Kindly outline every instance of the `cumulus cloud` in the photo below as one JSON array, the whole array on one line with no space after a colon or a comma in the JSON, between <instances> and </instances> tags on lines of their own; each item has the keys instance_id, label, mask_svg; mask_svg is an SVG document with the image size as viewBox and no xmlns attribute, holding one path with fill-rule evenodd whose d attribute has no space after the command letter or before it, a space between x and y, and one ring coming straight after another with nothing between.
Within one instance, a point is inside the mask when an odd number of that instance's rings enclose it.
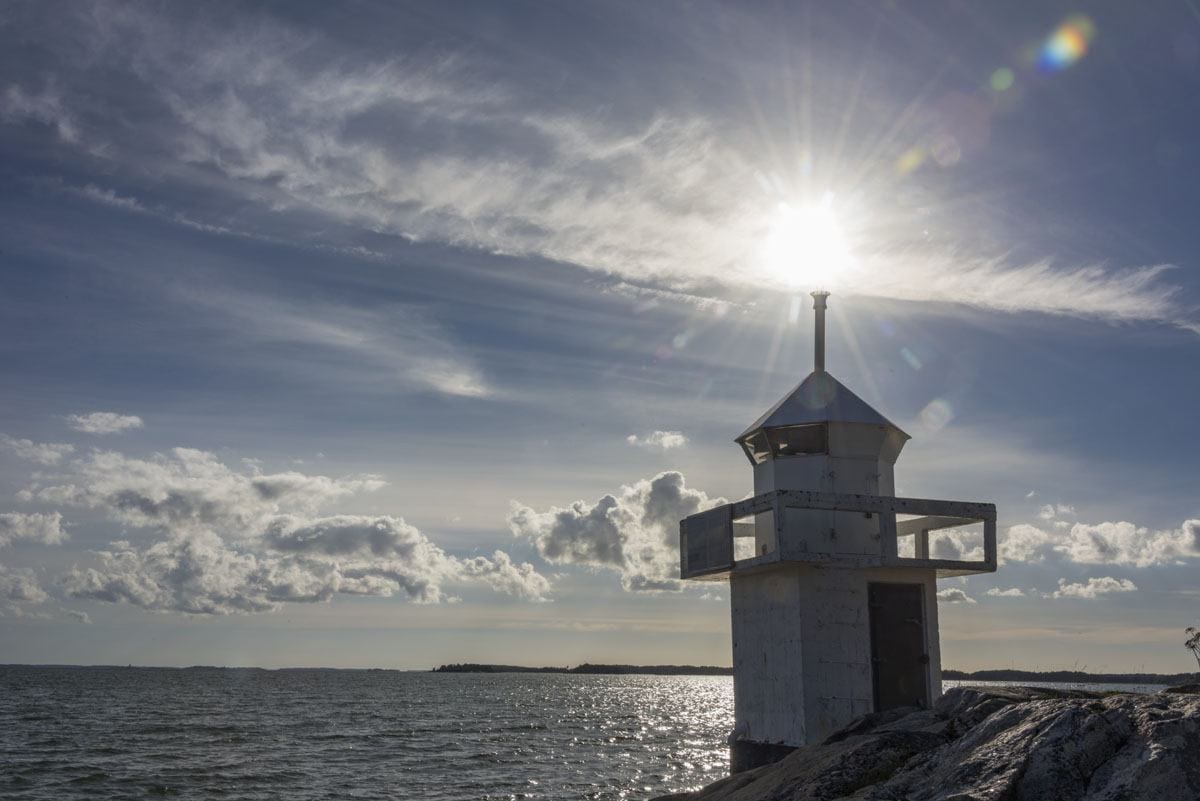
<instances>
[{"instance_id":1,"label":"cumulus cloud","mask_svg":"<svg viewBox=\"0 0 1200 801\"><path fill-rule=\"evenodd\" d=\"M516 564L506 554L462 560L448 554L416 528L394 516L318 515L320 509L349 496L378 489L384 482L376 476L331 477L290 471L266 474L255 468L235 471L209 452L181 448L139 459L115 452L94 452L71 463L69 471L31 486L28 493L38 500L95 508L114 521L158 535L146 544L123 539L94 554L91 564L74 566L60 580L68 597L114 603L125 602L150 610L203 614L270 612L285 603L326 601L339 594L393 596L429 603L445 600L445 585L476 582L525 599L543 600L551 585L529 563Z\"/></svg>"},{"instance_id":2,"label":"cumulus cloud","mask_svg":"<svg viewBox=\"0 0 1200 801\"><path fill-rule=\"evenodd\" d=\"M98 567L72 568L61 580L70 597L114 603L123 601L151 610L206 614L271 611L284 601L326 601L337 591L339 578L335 564L309 564L294 559L261 559L253 553L236 550L212 532L199 531L174 534L142 550L125 541L114 542L109 550L97 552Z\"/></svg>"},{"instance_id":3,"label":"cumulus cloud","mask_svg":"<svg viewBox=\"0 0 1200 801\"><path fill-rule=\"evenodd\" d=\"M373 475L333 478L290 471L271 474L233 471L212 454L198 449L178 448L146 458L129 457L116 451L96 451L72 462L70 472L34 482L27 490L30 497L44 502L77 505L100 510L111 518L134 527L160 527L171 530L219 529L233 536L248 536L262 530L267 521L288 508L308 513L339 499L380 488L385 482Z\"/></svg>"},{"instance_id":4,"label":"cumulus cloud","mask_svg":"<svg viewBox=\"0 0 1200 801\"><path fill-rule=\"evenodd\" d=\"M57 513L15 513L0 513L0 548L19 542L54 545L64 542L68 538L62 526L62 516ZM10 567L0 563L0 616L15 617L42 617L40 613L30 612L28 605L42 604L49 598L34 572L27 568Z\"/></svg>"},{"instance_id":5,"label":"cumulus cloud","mask_svg":"<svg viewBox=\"0 0 1200 801\"><path fill-rule=\"evenodd\" d=\"M1020 588L1015 587L1006 589L996 587L986 590L985 595L992 597L1025 597L1025 592Z\"/></svg>"},{"instance_id":6,"label":"cumulus cloud","mask_svg":"<svg viewBox=\"0 0 1200 801\"><path fill-rule=\"evenodd\" d=\"M940 559L974 561L981 561L984 557L983 540L981 532L962 531L950 529L931 532L930 539L930 554L933 559Z\"/></svg>"},{"instance_id":7,"label":"cumulus cloud","mask_svg":"<svg viewBox=\"0 0 1200 801\"><path fill-rule=\"evenodd\" d=\"M680 431L670 431L656 430L647 434L640 436L636 434L631 434L626 437L626 442L633 446L649 449L668 450L685 446L688 442L688 438Z\"/></svg>"},{"instance_id":8,"label":"cumulus cloud","mask_svg":"<svg viewBox=\"0 0 1200 801\"><path fill-rule=\"evenodd\" d=\"M19 439L0 433L0 449L12 453L18 457L48 466L57 464L66 456L74 451L74 445L63 443L36 443L27 439Z\"/></svg>"},{"instance_id":9,"label":"cumulus cloud","mask_svg":"<svg viewBox=\"0 0 1200 801\"><path fill-rule=\"evenodd\" d=\"M1056 541L1055 536L1029 524L1018 524L1010 527L998 537L998 551L1001 562L1039 562L1044 560L1051 547Z\"/></svg>"},{"instance_id":10,"label":"cumulus cloud","mask_svg":"<svg viewBox=\"0 0 1200 801\"><path fill-rule=\"evenodd\" d=\"M1064 504L1045 504L1039 509L1038 518L1045 520L1052 520L1056 518L1075 515L1075 509L1073 506Z\"/></svg>"},{"instance_id":11,"label":"cumulus cloud","mask_svg":"<svg viewBox=\"0 0 1200 801\"><path fill-rule=\"evenodd\" d=\"M1187 520L1177 529L1153 530L1124 521L1095 523L1068 522L1049 531L1027 524L1011 526L1000 539L999 550L1003 560L1018 562L1040 562L1049 559L1061 559L1080 564L1107 564L1140 567L1182 563L1189 559L1200 558L1200 520ZM1055 519L1054 524L1066 522Z\"/></svg>"},{"instance_id":12,"label":"cumulus cloud","mask_svg":"<svg viewBox=\"0 0 1200 801\"><path fill-rule=\"evenodd\" d=\"M50 545L60 544L68 538L62 526L62 517L60 513L0 513L0 548L16 541L22 541Z\"/></svg>"},{"instance_id":13,"label":"cumulus cloud","mask_svg":"<svg viewBox=\"0 0 1200 801\"><path fill-rule=\"evenodd\" d=\"M973 604L977 603L975 599L968 595L965 591L960 588L948 588L937 592L937 596L939 600L949 603L960 603Z\"/></svg>"},{"instance_id":14,"label":"cumulus cloud","mask_svg":"<svg viewBox=\"0 0 1200 801\"><path fill-rule=\"evenodd\" d=\"M25 568L10 568L0 564L0 600L11 602L28 603L41 603L47 600L49 596L42 588L33 571Z\"/></svg>"},{"instance_id":15,"label":"cumulus cloud","mask_svg":"<svg viewBox=\"0 0 1200 801\"><path fill-rule=\"evenodd\" d=\"M678 521L684 517L725 502L724 498L711 498L702 491L688 488L683 475L677 472L663 472L652 478L621 487L617 493L605 495L593 503L578 501L565 508L555 507L540 512L514 501L509 515L509 524L514 536L531 540L544 560L556 564L576 564L618 572L626 590L674 590L679 588Z\"/></svg>"},{"instance_id":16,"label":"cumulus cloud","mask_svg":"<svg viewBox=\"0 0 1200 801\"><path fill-rule=\"evenodd\" d=\"M144 427L143 419L135 415L128 415L111 412L98 411L85 414L73 414L66 417L70 427L80 432L97 435L107 435Z\"/></svg>"},{"instance_id":17,"label":"cumulus cloud","mask_svg":"<svg viewBox=\"0 0 1200 801\"><path fill-rule=\"evenodd\" d=\"M483 581L499 592L534 601L544 601L551 587L549 581L538 573L530 563L515 564L508 554L496 549L491 559L480 555L460 562L460 568L464 576Z\"/></svg>"},{"instance_id":18,"label":"cumulus cloud","mask_svg":"<svg viewBox=\"0 0 1200 801\"><path fill-rule=\"evenodd\" d=\"M1127 579L1118 579L1111 577L1088 578L1087 583L1068 583L1066 579L1059 579L1058 584L1059 588L1048 596L1056 599L1071 598L1093 600L1102 595L1136 591L1137 587L1133 582Z\"/></svg>"},{"instance_id":19,"label":"cumulus cloud","mask_svg":"<svg viewBox=\"0 0 1200 801\"><path fill-rule=\"evenodd\" d=\"M259 17L189 15L186 25L154 7L123 6L119 11L63 13L24 35L53 53L58 71L75 79L64 86L36 90L16 76L0 101L0 117L13 124L33 119L55 127L65 147L103 150L107 164L125 164L184 185L194 180L234 201L377 232L506 254L538 256L629 279L658 281L680 290L706 281L741 286L776 282L759 263L772 212L789 192L760 146L758 130L702 116L689 108L658 104L653 112L618 109L599 115L590 108L553 104L480 52L414 51L402 55L340 49L339 39ZM910 216L887 223L894 155L883 150L863 157L863 169L879 177L874 208L853 209L849 219L874 219L873 230L851 232L859 271L845 275L843 291L904 299L965 303L990 309L1174 322L1193 329L1161 264L1116 271L1098 264L1056 265L1049 260L1015 261L1004 255L962 253L959 247L915 241L897 246L914 226ZM920 139L933 109L908 113L881 94L859 105L875 110L881 130L907 119L899 138ZM87 83L93 72L115 86L123 79L152 94L154 101L132 105ZM230 234L228 225L179 216L195 228ZM102 121L119 116L122 135L106 134ZM91 110L86 130L65 109ZM113 206L114 196L99 188L95 201ZM297 239L312 235L313 226L297 226Z\"/></svg>"},{"instance_id":20,"label":"cumulus cloud","mask_svg":"<svg viewBox=\"0 0 1200 801\"><path fill-rule=\"evenodd\" d=\"M1160 564L1178 563L1185 559L1200 557L1200 519L1187 520L1177 529L1151 531L1128 522L1105 522L1097 524L1074 523L1067 534L1064 541L1054 547L1073 562L1084 564L1108 564L1144 567Z\"/></svg>"}]
</instances>

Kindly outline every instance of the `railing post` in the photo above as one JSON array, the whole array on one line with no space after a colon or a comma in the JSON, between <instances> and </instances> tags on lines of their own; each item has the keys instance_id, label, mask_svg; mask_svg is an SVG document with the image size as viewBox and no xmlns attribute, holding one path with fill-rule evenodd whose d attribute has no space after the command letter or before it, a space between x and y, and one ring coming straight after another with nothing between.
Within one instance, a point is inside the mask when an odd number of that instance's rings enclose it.
<instances>
[{"instance_id":1,"label":"railing post","mask_svg":"<svg viewBox=\"0 0 1200 801\"><path fill-rule=\"evenodd\" d=\"M998 561L997 556L997 523L995 514L993 511L990 515L984 518L984 560L988 567L994 572L997 568Z\"/></svg>"},{"instance_id":2,"label":"railing post","mask_svg":"<svg viewBox=\"0 0 1200 801\"><path fill-rule=\"evenodd\" d=\"M914 556L918 559L929 559L929 530L923 529L916 534L914 549Z\"/></svg>"},{"instance_id":3,"label":"railing post","mask_svg":"<svg viewBox=\"0 0 1200 801\"><path fill-rule=\"evenodd\" d=\"M881 561L885 564L894 564L898 559L898 550L896 520L896 513L892 511L879 511L880 539L880 551Z\"/></svg>"}]
</instances>

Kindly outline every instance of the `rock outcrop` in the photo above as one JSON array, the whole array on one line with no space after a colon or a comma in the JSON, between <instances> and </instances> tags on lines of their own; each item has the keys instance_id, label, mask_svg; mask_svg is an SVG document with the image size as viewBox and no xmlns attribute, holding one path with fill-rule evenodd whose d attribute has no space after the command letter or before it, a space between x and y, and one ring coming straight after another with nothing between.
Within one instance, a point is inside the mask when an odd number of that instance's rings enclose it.
<instances>
[{"instance_id":1,"label":"rock outcrop","mask_svg":"<svg viewBox=\"0 0 1200 801\"><path fill-rule=\"evenodd\" d=\"M1110 694L1030 688L956 688L943 695L931 710L894 710L861 718L817 745L801 747L779 762L732 776L695 792L660 797L654 801L1002 801L1200 801L1200 696L1186 693Z\"/></svg>"}]
</instances>

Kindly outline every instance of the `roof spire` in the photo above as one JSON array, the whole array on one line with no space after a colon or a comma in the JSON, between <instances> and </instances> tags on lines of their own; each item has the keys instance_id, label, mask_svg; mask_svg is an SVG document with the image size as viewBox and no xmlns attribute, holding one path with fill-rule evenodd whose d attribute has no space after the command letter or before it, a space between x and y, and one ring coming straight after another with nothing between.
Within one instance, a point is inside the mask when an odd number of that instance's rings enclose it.
<instances>
[{"instance_id":1,"label":"roof spire","mask_svg":"<svg viewBox=\"0 0 1200 801\"><path fill-rule=\"evenodd\" d=\"M830 293L826 291L815 291L810 294L813 298L815 314L814 363L814 372L825 373L825 322L826 300Z\"/></svg>"}]
</instances>

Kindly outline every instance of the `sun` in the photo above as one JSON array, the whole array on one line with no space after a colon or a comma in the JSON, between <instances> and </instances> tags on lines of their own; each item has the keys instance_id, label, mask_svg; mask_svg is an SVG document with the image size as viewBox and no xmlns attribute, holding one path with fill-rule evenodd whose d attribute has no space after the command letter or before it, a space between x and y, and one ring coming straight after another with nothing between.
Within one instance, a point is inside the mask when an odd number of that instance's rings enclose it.
<instances>
[{"instance_id":1,"label":"sun","mask_svg":"<svg viewBox=\"0 0 1200 801\"><path fill-rule=\"evenodd\" d=\"M798 207L782 202L777 209L764 244L764 258L766 270L792 287L816 290L832 288L845 273L851 262L849 249L832 207L832 197L828 195L818 204Z\"/></svg>"}]
</instances>

